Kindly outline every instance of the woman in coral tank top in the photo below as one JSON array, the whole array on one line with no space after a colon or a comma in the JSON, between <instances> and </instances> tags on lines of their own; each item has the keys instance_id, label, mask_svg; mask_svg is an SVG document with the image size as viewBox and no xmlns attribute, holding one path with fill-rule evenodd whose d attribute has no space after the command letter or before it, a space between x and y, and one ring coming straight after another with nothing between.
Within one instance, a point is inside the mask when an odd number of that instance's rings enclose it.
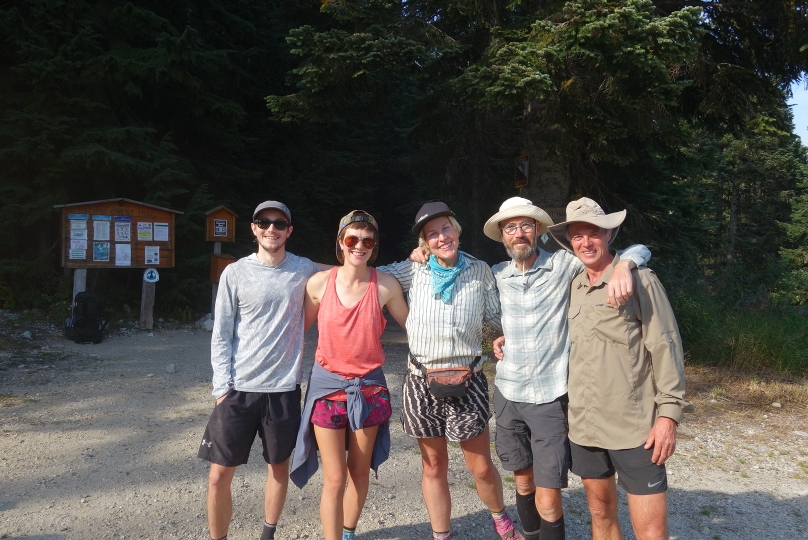
<instances>
[{"instance_id":1,"label":"woman in coral tank top","mask_svg":"<svg viewBox=\"0 0 808 540\"><path fill-rule=\"evenodd\" d=\"M310 436L312 430L323 465L323 489L321 497L320 512L325 540L352 540L368 492L370 467L376 470L390 452L389 419L392 413L387 385L381 368L385 360L380 338L386 324L382 311L384 306L401 326L405 327L408 310L401 287L396 279L369 266L378 252L378 231L375 219L366 212L354 210L340 220L336 249L337 258L343 265L315 274L307 284L305 303L306 326L318 321L319 340L305 401L303 417L292 467L292 480L299 486L304 485L318 467Z\"/></svg>"}]
</instances>

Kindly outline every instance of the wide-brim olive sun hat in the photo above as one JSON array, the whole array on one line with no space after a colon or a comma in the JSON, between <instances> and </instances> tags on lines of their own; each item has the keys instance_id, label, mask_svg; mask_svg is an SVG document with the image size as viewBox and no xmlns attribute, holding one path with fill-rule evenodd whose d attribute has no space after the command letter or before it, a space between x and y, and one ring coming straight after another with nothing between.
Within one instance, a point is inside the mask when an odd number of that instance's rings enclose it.
<instances>
[{"instance_id":1,"label":"wide-brim olive sun hat","mask_svg":"<svg viewBox=\"0 0 808 540\"><path fill-rule=\"evenodd\" d=\"M569 251L574 251L567 237L567 229L569 224L577 222L588 223L611 231L609 242L611 244L619 231L619 227L625 219L627 212L626 210L608 214L592 199L584 197L568 204L566 208L566 221L550 227L550 232L556 241L563 247Z\"/></svg>"},{"instance_id":2,"label":"wide-brim olive sun hat","mask_svg":"<svg viewBox=\"0 0 808 540\"><path fill-rule=\"evenodd\" d=\"M512 197L503 202L498 212L488 219L484 226L484 234L488 237L496 241L501 241L500 228L498 223L512 218L522 216L534 219L541 224L540 228L537 235L548 233L548 227L553 226L553 220L545 211L534 205L530 200L519 197Z\"/></svg>"}]
</instances>

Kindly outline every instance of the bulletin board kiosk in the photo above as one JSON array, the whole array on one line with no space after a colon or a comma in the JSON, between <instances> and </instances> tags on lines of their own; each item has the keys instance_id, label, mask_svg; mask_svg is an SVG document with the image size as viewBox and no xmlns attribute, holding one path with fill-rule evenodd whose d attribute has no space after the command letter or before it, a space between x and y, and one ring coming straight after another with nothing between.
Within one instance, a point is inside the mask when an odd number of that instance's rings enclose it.
<instances>
[{"instance_id":1,"label":"bulletin board kiosk","mask_svg":"<svg viewBox=\"0 0 808 540\"><path fill-rule=\"evenodd\" d=\"M74 268L73 297L86 289L86 272L88 268L145 268L140 323L141 328L152 329L155 282L160 278L157 269L175 267L175 217L182 212L123 198L117 198L53 206L60 210L61 263L63 267Z\"/></svg>"},{"instance_id":2,"label":"bulletin board kiosk","mask_svg":"<svg viewBox=\"0 0 808 540\"><path fill-rule=\"evenodd\" d=\"M211 319L215 319L215 306L220 278L226 266L235 261L235 256L221 253L221 242L235 242L235 219L239 216L223 205L206 212L206 241L214 241L214 248L211 260L210 280L212 284Z\"/></svg>"}]
</instances>

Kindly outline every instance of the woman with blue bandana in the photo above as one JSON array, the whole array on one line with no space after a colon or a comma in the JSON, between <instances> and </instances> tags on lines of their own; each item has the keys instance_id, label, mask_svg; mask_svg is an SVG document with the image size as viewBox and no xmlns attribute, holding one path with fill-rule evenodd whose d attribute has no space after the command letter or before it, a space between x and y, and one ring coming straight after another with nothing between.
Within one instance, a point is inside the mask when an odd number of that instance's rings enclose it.
<instances>
[{"instance_id":1,"label":"woman with blue bandana","mask_svg":"<svg viewBox=\"0 0 808 540\"><path fill-rule=\"evenodd\" d=\"M398 278L408 299L410 310L406 325L410 352L408 373L403 387L402 424L405 434L418 439L422 460L422 490L435 539L450 540L451 497L448 480L448 440L459 444L481 500L491 513L494 527L502 539L524 540L505 510L501 477L491 458L489 430L487 426L490 415L487 380L481 369L482 322L501 330L500 304L493 274L487 264L459 250L459 238L462 230L448 206L440 201L423 204L416 216L413 232L419 239L419 246L428 257L426 265L409 260L378 268Z\"/></svg>"}]
</instances>

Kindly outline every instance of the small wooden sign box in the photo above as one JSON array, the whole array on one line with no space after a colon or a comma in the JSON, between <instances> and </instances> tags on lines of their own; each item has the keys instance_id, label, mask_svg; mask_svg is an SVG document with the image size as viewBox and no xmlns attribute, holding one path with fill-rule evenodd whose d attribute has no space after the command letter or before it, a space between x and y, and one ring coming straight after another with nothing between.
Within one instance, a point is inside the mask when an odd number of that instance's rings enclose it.
<instances>
[{"instance_id":1,"label":"small wooden sign box","mask_svg":"<svg viewBox=\"0 0 808 540\"><path fill-rule=\"evenodd\" d=\"M237 214L225 206L219 206L206 213L206 236L205 240L214 242L214 251L211 258L211 265L210 280L212 284L211 315L211 319L215 319L215 306L218 289L218 283L225 267L235 261L235 257L221 253L221 242L235 242L235 221Z\"/></svg>"}]
</instances>

